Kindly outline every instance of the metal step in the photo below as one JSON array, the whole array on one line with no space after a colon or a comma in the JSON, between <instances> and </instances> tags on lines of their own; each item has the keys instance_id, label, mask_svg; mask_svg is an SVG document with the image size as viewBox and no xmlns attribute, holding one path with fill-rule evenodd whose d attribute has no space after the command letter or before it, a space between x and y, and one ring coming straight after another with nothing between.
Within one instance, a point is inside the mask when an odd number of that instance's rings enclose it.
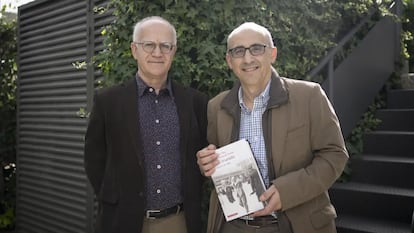
<instances>
[{"instance_id":1,"label":"metal step","mask_svg":"<svg viewBox=\"0 0 414 233\"><path fill-rule=\"evenodd\" d=\"M409 157L414 158L414 132L398 131L375 131L364 134L363 142L363 154L372 154L387 155L399 157Z\"/></svg>"},{"instance_id":2,"label":"metal step","mask_svg":"<svg viewBox=\"0 0 414 233\"><path fill-rule=\"evenodd\" d=\"M414 108L414 89L402 89L400 90L392 90L388 91L387 96L387 108L389 109L402 108Z\"/></svg>"},{"instance_id":3,"label":"metal step","mask_svg":"<svg viewBox=\"0 0 414 233\"><path fill-rule=\"evenodd\" d=\"M409 189L399 188L354 182L349 182L347 183L335 183L329 191L331 196L332 201L339 215L345 214L352 215L356 215L391 221L398 221L410 224L414 207L414 189Z\"/></svg>"},{"instance_id":4,"label":"metal step","mask_svg":"<svg viewBox=\"0 0 414 233\"><path fill-rule=\"evenodd\" d=\"M397 157L393 156L363 154L353 156L351 160L350 167L352 169L350 181L355 182L389 186L403 188L414 189L414 180L409 179L409 177L414 177L414 158Z\"/></svg>"},{"instance_id":5,"label":"metal step","mask_svg":"<svg viewBox=\"0 0 414 233\"><path fill-rule=\"evenodd\" d=\"M381 219L377 219L369 218L361 216L344 214L339 216L336 220L337 230L338 233L411 233L411 229L410 224L394 221L388 221Z\"/></svg>"},{"instance_id":6,"label":"metal step","mask_svg":"<svg viewBox=\"0 0 414 233\"><path fill-rule=\"evenodd\" d=\"M381 122L378 126L376 130L378 130L385 131L383 130L392 131L413 131L414 133L414 108L412 109L381 109L376 112L376 116Z\"/></svg>"}]
</instances>

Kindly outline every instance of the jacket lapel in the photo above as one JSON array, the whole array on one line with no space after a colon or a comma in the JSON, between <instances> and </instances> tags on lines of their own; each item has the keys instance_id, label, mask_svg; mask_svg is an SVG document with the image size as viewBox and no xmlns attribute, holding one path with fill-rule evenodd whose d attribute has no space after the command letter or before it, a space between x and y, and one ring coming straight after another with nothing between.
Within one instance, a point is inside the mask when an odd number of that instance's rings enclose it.
<instances>
[{"instance_id":1,"label":"jacket lapel","mask_svg":"<svg viewBox=\"0 0 414 233\"><path fill-rule=\"evenodd\" d=\"M289 121L289 107L288 109L289 92L287 88L283 78L278 77L277 71L276 73L275 69L272 73L272 81L270 89L270 99L268 105L268 107L271 112L271 121L268 126L270 128L271 132L270 131L271 136L268 143L272 144L271 145L271 149L272 163L273 165L275 178L279 177L284 154L286 138L288 129Z\"/></svg>"},{"instance_id":2,"label":"jacket lapel","mask_svg":"<svg viewBox=\"0 0 414 233\"><path fill-rule=\"evenodd\" d=\"M232 88L224 98L221 104L221 108L225 109L226 113L219 111L219 115L218 115L216 120L218 125L217 124L217 129L220 129L220 133L218 133L219 137L218 141L223 143L218 146L223 146L231 142L237 141L239 139L240 119L240 114L241 112L238 97L238 91L240 87L240 83L241 82L237 81Z\"/></svg>"},{"instance_id":3,"label":"jacket lapel","mask_svg":"<svg viewBox=\"0 0 414 233\"><path fill-rule=\"evenodd\" d=\"M191 103L192 97L187 94L186 88L180 85L173 81L172 82L172 88L175 102L179 119L180 127L180 151L182 155L184 155L188 152L186 150L187 146L188 136L189 128L191 124L192 105L192 101Z\"/></svg>"},{"instance_id":4,"label":"jacket lapel","mask_svg":"<svg viewBox=\"0 0 414 233\"><path fill-rule=\"evenodd\" d=\"M125 119L124 123L127 124L126 128L128 128L129 140L132 140L131 145L133 145L134 152L138 157L139 164L142 166L143 162L142 156L140 156L142 149L140 142L141 141L139 132L138 119L139 121L138 115L137 88L136 84L135 79L131 79L124 83L125 91L121 94L123 95L122 99L125 104L124 104L122 108Z\"/></svg>"}]
</instances>

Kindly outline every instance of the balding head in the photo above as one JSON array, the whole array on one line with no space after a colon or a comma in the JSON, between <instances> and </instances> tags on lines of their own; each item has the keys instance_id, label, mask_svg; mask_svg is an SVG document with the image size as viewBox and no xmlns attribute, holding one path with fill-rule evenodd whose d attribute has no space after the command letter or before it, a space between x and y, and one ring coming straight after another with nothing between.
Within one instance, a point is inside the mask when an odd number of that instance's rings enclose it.
<instances>
[{"instance_id":1,"label":"balding head","mask_svg":"<svg viewBox=\"0 0 414 233\"><path fill-rule=\"evenodd\" d=\"M148 24L159 23L167 25L171 28L171 31L173 35L173 42L175 46L177 43L177 39L175 27L168 21L165 19L159 16L149 16L151 17L147 17L141 20L135 24L132 39L132 41L139 41L141 29Z\"/></svg>"},{"instance_id":2,"label":"balding head","mask_svg":"<svg viewBox=\"0 0 414 233\"><path fill-rule=\"evenodd\" d=\"M260 34L268 40L268 45L270 45L270 47L274 47L273 39L272 38L271 34L268 29L264 27L253 22L245 22L233 30L229 35L227 39L227 45L228 49L230 48L232 39L233 37L234 36L244 31L248 30L256 32L259 34Z\"/></svg>"}]
</instances>

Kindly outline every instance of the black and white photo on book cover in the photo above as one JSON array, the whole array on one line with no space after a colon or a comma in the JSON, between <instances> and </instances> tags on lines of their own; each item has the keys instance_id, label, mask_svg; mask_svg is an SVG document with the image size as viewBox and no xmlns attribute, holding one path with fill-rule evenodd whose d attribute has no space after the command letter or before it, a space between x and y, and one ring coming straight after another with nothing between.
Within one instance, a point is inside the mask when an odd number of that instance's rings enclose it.
<instances>
[{"instance_id":1,"label":"black and white photo on book cover","mask_svg":"<svg viewBox=\"0 0 414 233\"><path fill-rule=\"evenodd\" d=\"M227 222L265 208L265 204L259 200L260 195L265 191L265 186L259 170L256 161L249 144L245 138L217 149L216 153L220 162L212 176L213 182Z\"/></svg>"}]
</instances>

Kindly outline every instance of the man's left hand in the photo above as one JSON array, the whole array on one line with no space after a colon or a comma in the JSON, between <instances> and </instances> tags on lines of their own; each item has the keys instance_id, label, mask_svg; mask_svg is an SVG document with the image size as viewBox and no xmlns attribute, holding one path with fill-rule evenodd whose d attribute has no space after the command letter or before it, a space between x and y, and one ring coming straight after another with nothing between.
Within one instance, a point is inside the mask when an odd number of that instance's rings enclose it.
<instances>
[{"instance_id":1,"label":"man's left hand","mask_svg":"<svg viewBox=\"0 0 414 233\"><path fill-rule=\"evenodd\" d=\"M265 208L261 210L255 212L250 215L251 217L255 217L262 216L270 215L274 212L281 209L282 207L280 196L278 191L274 185L271 185L260 197L261 202L262 201L267 202L267 204Z\"/></svg>"}]
</instances>

